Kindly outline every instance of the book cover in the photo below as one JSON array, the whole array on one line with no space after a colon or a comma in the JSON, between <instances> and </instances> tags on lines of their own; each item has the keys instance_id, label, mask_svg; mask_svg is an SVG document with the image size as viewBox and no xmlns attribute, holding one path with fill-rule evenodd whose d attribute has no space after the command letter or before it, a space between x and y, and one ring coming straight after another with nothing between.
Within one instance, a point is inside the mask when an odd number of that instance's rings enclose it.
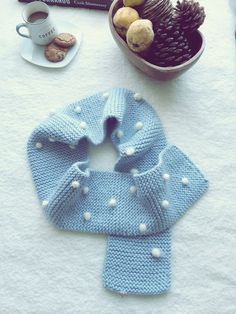
<instances>
[{"instance_id":1,"label":"book cover","mask_svg":"<svg viewBox=\"0 0 236 314\"><path fill-rule=\"evenodd\" d=\"M40 0L43 2L49 5L56 5L70 7L79 7L104 10L109 10L112 0ZM29 3L35 0L17 0L20 2L24 2Z\"/></svg>"}]
</instances>

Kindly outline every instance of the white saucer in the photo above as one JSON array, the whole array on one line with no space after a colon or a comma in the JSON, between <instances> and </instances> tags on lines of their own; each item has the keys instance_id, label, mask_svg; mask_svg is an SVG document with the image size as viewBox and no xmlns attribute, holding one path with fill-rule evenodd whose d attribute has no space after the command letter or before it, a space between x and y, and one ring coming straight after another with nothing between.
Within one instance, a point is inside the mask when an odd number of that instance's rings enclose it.
<instances>
[{"instance_id":1,"label":"white saucer","mask_svg":"<svg viewBox=\"0 0 236 314\"><path fill-rule=\"evenodd\" d=\"M21 37L20 53L23 58L29 62L39 66L51 68L61 68L67 66L73 59L76 55L80 47L81 41L81 33L78 31L77 26L69 22L61 21L55 21L58 28L59 33L65 32L69 32L75 36L77 40L74 46L69 49L66 56L64 60L56 63L48 61L45 56L44 53L45 46L40 46L33 43L32 40L25 38Z\"/></svg>"}]
</instances>

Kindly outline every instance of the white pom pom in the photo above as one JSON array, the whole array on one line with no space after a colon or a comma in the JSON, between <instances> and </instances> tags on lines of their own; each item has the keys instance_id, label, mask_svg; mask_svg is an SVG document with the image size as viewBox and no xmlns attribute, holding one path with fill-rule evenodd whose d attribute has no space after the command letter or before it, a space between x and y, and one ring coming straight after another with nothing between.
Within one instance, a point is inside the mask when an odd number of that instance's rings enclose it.
<instances>
[{"instance_id":1,"label":"white pom pom","mask_svg":"<svg viewBox=\"0 0 236 314\"><path fill-rule=\"evenodd\" d=\"M164 173L163 175L163 179L166 181L168 181L170 177L170 176L168 173Z\"/></svg>"},{"instance_id":2,"label":"white pom pom","mask_svg":"<svg viewBox=\"0 0 236 314\"><path fill-rule=\"evenodd\" d=\"M48 206L49 202L48 200L43 200L42 203L43 208L46 208Z\"/></svg>"},{"instance_id":3,"label":"white pom pom","mask_svg":"<svg viewBox=\"0 0 236 314\"><path fill-rule=\"evenodd\" d=\"M124 135L124 132L121 130L117 130L116 134L117 138L121 139Z\"/></svg>"},{"instance_id":4,"label":"white pom pom","mask_svg":"<svg viewBox=\"0 0 236 314\"><path fill-rule=\"evenodd\" d=\"M81 121L79 125L81 129L86 129L87 127L87 123L85 121Z\"/></svg>"},{"instance_id":5,"label":"white pom pom","mask_svg":"<svg viewBox=\"0 0 236 314\"><path fill-rule=\"evenodd\" d=\"M89 187L87 186L85 186L82 191L83 191L83 194L87 194L89 191Z\"/></svg>"},{"instance_id":6,"label":"white pom pom","mask_svg":"<svg viewBox=\"0 0 236 314\"><path fill-rule=\"evenodd\" d=\"M140 121L138 121L135 125L135 129L138 130L142 129L143 125L144 124Z\"/></svg>"},{"instance_id":7,"label":"white pom pom","mask_svg":"<svg viewBox=\"0 0 236 314\"><path fill-rule=\"evenodd\" d=\"M54 138L50 137L48 138L49 142L55 142L56 140Z\"/></svg>"},{"instance_id":8,"label":"white pom pom","mask_svg":"<svg viewBox=\"0 0 236 314\"><path fill-rule=\"evenodd\" d=\"M130 171L131 174L134 175L139 173L139 170L135 168L132 168Z\"/></svg>"},{"instance_id":9,"label":"white pom pom","mask_svg":"<svg viewBox=\"0 0 236 314\"><path fill-rule=\"evenodd\" d=\"M131 156L134 155L135 151L135 148L132 146L128 147L126 149L126 154L127 156Z\"/></svg>"},{"instance_id":10,"label":"white pom pom","mask_svg":"<svg viewBox=\"0 0 236 314\"><path fill-rule=\"evenodd\" d=\"M132 193L136 193L137 189L136 186L132 185L130 188L130 192Z\"/></svg>"},{"instance_id":11,"label":"white pom pom","mask_svg":"<svg viewBox=\"0 0 236 314\"><path fill-rule=\"evenodd\" d=\"M169 206L169 202L167 200L163 200L162 203L162 207L163 209L167 209Z\"/></svg>"},{"instance_id":12,"label":"white pom pom","mask_svg":"<svg viewBox=\"0 0 236 314\"><path fill-rule=\"evenodd\" d=\"M80 182L76 180L72 181L71 185L73 189L76 189L80 187Z\"/></svg>"},{"instance_id":13,"label":"white pom pom","mask_svg":"<svg viewBox=\"0 0 236 314\"><path fill-rule=\"evenodd\" d=\"M112 198L110 199L108 205L109 203L109 207L115 207L117 204L117 202L115 198Z\"/></svg>"},{"instance_id":14,"label":"white pom pom","mask_svg":"<svg viewBox=\"0 0 236 314\"><path fill-rule=\"evenodd\" d=\"M142 223L139 225L139 229L140 233L144 234L147 230L147 228L146 224Z\"/></svg>"},{"instance_id":15,"label":"white pom pom","mask_svg":"<svg viewBox=\"0 0 236 314\"><path fill-rule=\"evenodd\" d=\"M103 96L104 100L108 99L109 95L109 94L110 93L107 92L103 93Z\"/></svg>"},{"instance_id":16,"label":"white pom pom","mask_svg":"<svg viewBox=\"0 0 236 314\"><path fill-rule=\"evenodd\" d=\"M56 113L56 111L52 109L51 111L50 109L49 116L51 117L55 115Z\"/></svg>"},{"instance_id":17,"label":"white pom pom","mask_svg":"<svg viewBox=\"0 0 236 314\"><path fill-rule=\"evenodd\" d=\"M77 147L74 145L70 144L69 147L69 148L73 150Z\"/></svg>"},{"instance_id":18,"label":"white pom pom","mask_svg":"<svg viewBox=\"0 0 236 314\"><path fill-rule=\"evenodd\" d=\"M129 294L125 291L120 291L118 292L122 295L126 295Z\"/></svg>"},{"instance_id":19,"label":"white pom pom","mask_svg":"<svg viewBox=\"0 0 236 314\"><path fill-rule=\"evenodd\" d=\"M158 248L153 248L151 252L152 256L156 258L159 258L161 255L161 250Z\"/></svg>"},{"instance_id":20,"label":"white pom pom","mask_svg":"<svg viewBox=\"0 0 236 314\"><path fill-rule=\"evenodd\" d=\"M188 185L189 183L189 181L187 177L183 177L182 180L182 184L184 185Z\"/></svg>"},{"instance_id":21,"label":"white pom pom","mask_svg":"<svg viewBox=\"0 0 236 314\"><path fill-rule=\"evenodd\" d=\"M84 212L83 216L86 221L90 220L91 218L91 213L89 212Z\"/></svg>"},{"instance_id":22,"label":"white pom pom","mask_svg":"<svg viewBox=\"0 0 236 314\"><path fill-rule=\"evenodd\" d=\"M38 149L42 149L43 145L41 142L37 142L35 145L36 148Z\"/></svg>"},{"instance_id":23,"label":"white pom pom","mask_svg":"<svg viewBox=\"0 0 236 314\"><path fill-rule=\"evenodd\" d=\"M141 94L137 93L134 94L134 99L137 101L141 101L142 99L142 98Z\"/></svg>"},{"instance_id":24,"label":"white pom pom","mask_svg":"<svg viewBox=\"0 0 236 314\"><path fill-rule=\"evenodd\" d=\"M76 114L77 113L81 113L81 107L79 106L78 105L75 109Z\"/></svg>"}]
</instances>

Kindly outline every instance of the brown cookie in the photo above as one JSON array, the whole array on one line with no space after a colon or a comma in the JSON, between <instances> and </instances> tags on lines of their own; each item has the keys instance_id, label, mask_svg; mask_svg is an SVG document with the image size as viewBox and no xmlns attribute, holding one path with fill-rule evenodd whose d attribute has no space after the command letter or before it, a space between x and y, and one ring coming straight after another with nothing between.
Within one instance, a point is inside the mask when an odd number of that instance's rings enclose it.
<instances>
[{"instance_id":1,"label":"brown cookie","mask_svg":"<svg viewBox=\"0 0 236 314\"><path fill-rule=\"evenodd\" d=\"M65 57L68 50L67 48L60 47L56 45L53 43L52 43L45 47L45 55L48 60L52 62L58 62L62 61Z\"/></svg>"},{"instance_id":2,"label":"brown cookie","mask_svg":"<svg viewBox=\"0 0 236 314\"><path fill-rule=\"evenodd\" d=\"M54 39L54 43L61 47L66 48L68 48L74 45L76 41L76 40L75 36L69 33L61 33Z\"/></svg>"}]
</instances>

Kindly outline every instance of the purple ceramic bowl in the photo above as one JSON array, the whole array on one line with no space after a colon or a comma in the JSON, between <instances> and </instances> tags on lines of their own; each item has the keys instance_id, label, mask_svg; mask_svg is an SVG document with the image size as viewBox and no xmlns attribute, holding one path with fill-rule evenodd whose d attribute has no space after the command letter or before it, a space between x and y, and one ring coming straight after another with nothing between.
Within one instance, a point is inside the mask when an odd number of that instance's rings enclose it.
<instances>
[{"instance_id":1,"label":"purple ceramic bowl","mask_svg":"<svg viewBox=\"0 0 236 314\"><path fill-rule=\"evenodd\" d=\"M137 54L133 52L129 49L125 40L117 33L115 28L113 24L113 17L116 12L119 8L123 6L123 0L114 0L110 8L109 13L109 23L110 29L114 39L119 47L130 61L138 68L143 72L149 76L155 79L162 80L169 80L177 77L182 74L193 66L198 60L202 54L205 48L205 40L201 32L197 31L192 35L191 42L191 46L195 54L191 59L187 61L180 65L171 67L161 67L153 64L147 61Z\"/></svg>"}]
</instances>

